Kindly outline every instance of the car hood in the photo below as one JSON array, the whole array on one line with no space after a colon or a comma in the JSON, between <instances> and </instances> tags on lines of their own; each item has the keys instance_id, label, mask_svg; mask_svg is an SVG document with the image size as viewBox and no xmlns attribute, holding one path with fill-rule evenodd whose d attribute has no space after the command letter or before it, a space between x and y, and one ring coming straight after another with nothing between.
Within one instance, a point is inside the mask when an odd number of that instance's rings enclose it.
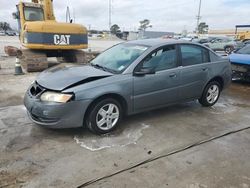
<instances>
[{"instance_id":1,"label":"car hood","mask_svg":"<svg viewBox=\"0 0 250 188\"><path fill-rule=\"evenodd\" d=\"M60 65L53 67L42 72L38 77L36 81L41 86L50 90L61 91L78 85L90 82L96 80L111 76L113 75L113 74L93 67L88 65L78 65L60 64Z\"/></svg>"},{"instance_id":2,"label":"car hood","mask_svg":"<svg viewBox=\"0 0 250 188\"><path fill-rule=\"evenodd\" d=\"M250 55L244 54L239 54L233 53L235 54L232 54L229 56L230 60L230 62L234 63L243 64L250 65Z\"/></svg>"}]
</instances>

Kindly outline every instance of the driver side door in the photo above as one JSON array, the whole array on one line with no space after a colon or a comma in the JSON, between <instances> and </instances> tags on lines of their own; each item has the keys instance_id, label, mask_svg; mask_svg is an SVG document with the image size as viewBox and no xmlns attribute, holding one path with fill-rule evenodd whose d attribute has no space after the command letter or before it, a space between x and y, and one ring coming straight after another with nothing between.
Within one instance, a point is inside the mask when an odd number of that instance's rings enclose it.
<instances>
[{"instance_id":1,"label":"driver side door","mask_svg":"<svg viewBox=\"0 0 250 188\"><path fill-rule=\"evenodd\" d=\"M163 106L167 104L174 103L180 99L180 91L179 87L180 83L180 70L178 66L177 49L176 45L170 45L159 48L151 53L135 68L135 72L133 78L133 87L134 91L133 96L134 111L137 112L142 111L153 108ZM144 74L135 74L145 69L150 69L154 69L154 73Z\"/></svg>"}]
</instances>

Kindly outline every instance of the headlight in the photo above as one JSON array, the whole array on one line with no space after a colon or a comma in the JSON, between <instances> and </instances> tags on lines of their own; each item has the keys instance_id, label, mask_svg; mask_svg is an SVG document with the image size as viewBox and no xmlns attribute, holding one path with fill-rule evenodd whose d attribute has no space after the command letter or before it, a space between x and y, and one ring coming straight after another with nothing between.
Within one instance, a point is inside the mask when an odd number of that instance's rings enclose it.
<instances>
[{"instance_id":1,"label":"headlight","mask_svg":"<svg viewBox=\"0 0 250 188\"><path fill-rule=\"evenodd\" d=\"M44 92L41 96L41 98L40 96L41 101L48 102L52 102L65 103L69 101L73 96L73 94L67 94L52 92Z\"/></svg>"}]
</instances>

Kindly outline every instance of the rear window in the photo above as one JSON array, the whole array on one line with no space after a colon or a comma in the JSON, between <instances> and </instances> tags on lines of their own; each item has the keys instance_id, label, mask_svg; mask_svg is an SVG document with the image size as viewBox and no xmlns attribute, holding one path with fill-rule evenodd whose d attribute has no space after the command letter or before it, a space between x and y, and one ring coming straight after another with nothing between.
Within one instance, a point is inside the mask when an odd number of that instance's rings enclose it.
<instances>
[{"instance_id":1,"label":"rear window","mask_svg":"<svg viewBox=\"0 0 250 188\"><path fill-rule=\"evenodd\" d=\"M182 64L183 66L187 66L199 64L208 62L210 61L209 54L208 50L204 48L194 45L182 45L180 46L182 58Z\"/></svg>"}]
</instances>

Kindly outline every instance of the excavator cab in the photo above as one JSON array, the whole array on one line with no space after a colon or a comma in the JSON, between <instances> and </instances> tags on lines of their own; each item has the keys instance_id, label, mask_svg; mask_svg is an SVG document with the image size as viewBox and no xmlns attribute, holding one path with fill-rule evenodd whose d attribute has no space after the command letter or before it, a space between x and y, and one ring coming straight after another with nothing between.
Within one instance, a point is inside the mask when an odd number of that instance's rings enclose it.
<instances>
[{"instance_id":1,"label":"excavator cab","mask_svg":"<svg viewBox=\"0 0 250 188\"><path fill-rule=\"evenodd\" d=\"M24 9L24 17L25 21L44 21L44 13L42 8L40 7L29 7L25 6Z\"/></svg>"},{"instance_id":2,"label":"excavator cab","mask_svg":"<svg viewBox=\"0 0 250 188\"><path fill-rule=\"evenodd\" d=\"M44 15L44 11L41 5L33 3L21 3L16 6L18 11L12 14L14 19L17 19L19 32L21 31L21 26L24 26L24 23L27 21L44 21L45 19ZM22 14L22 24L21 21L21 15L19 10L21 10Z\"/></svg>"},{"instance_id":3,"label":"excavator cab","mask_svg":"<svg viewBox=\"0 0 250 188\"><path fill-rule=\"evenodd\" d=\"M236 34L236 39L240 40L241 41L245 42L250 40L250 29L249 31L250 25L236 25L235 36ZM242 28L246 30L242 31L239 31L239 29L243 29ZM245 29L248 28L248 30Z\"/></svg>"}]
</instances>

